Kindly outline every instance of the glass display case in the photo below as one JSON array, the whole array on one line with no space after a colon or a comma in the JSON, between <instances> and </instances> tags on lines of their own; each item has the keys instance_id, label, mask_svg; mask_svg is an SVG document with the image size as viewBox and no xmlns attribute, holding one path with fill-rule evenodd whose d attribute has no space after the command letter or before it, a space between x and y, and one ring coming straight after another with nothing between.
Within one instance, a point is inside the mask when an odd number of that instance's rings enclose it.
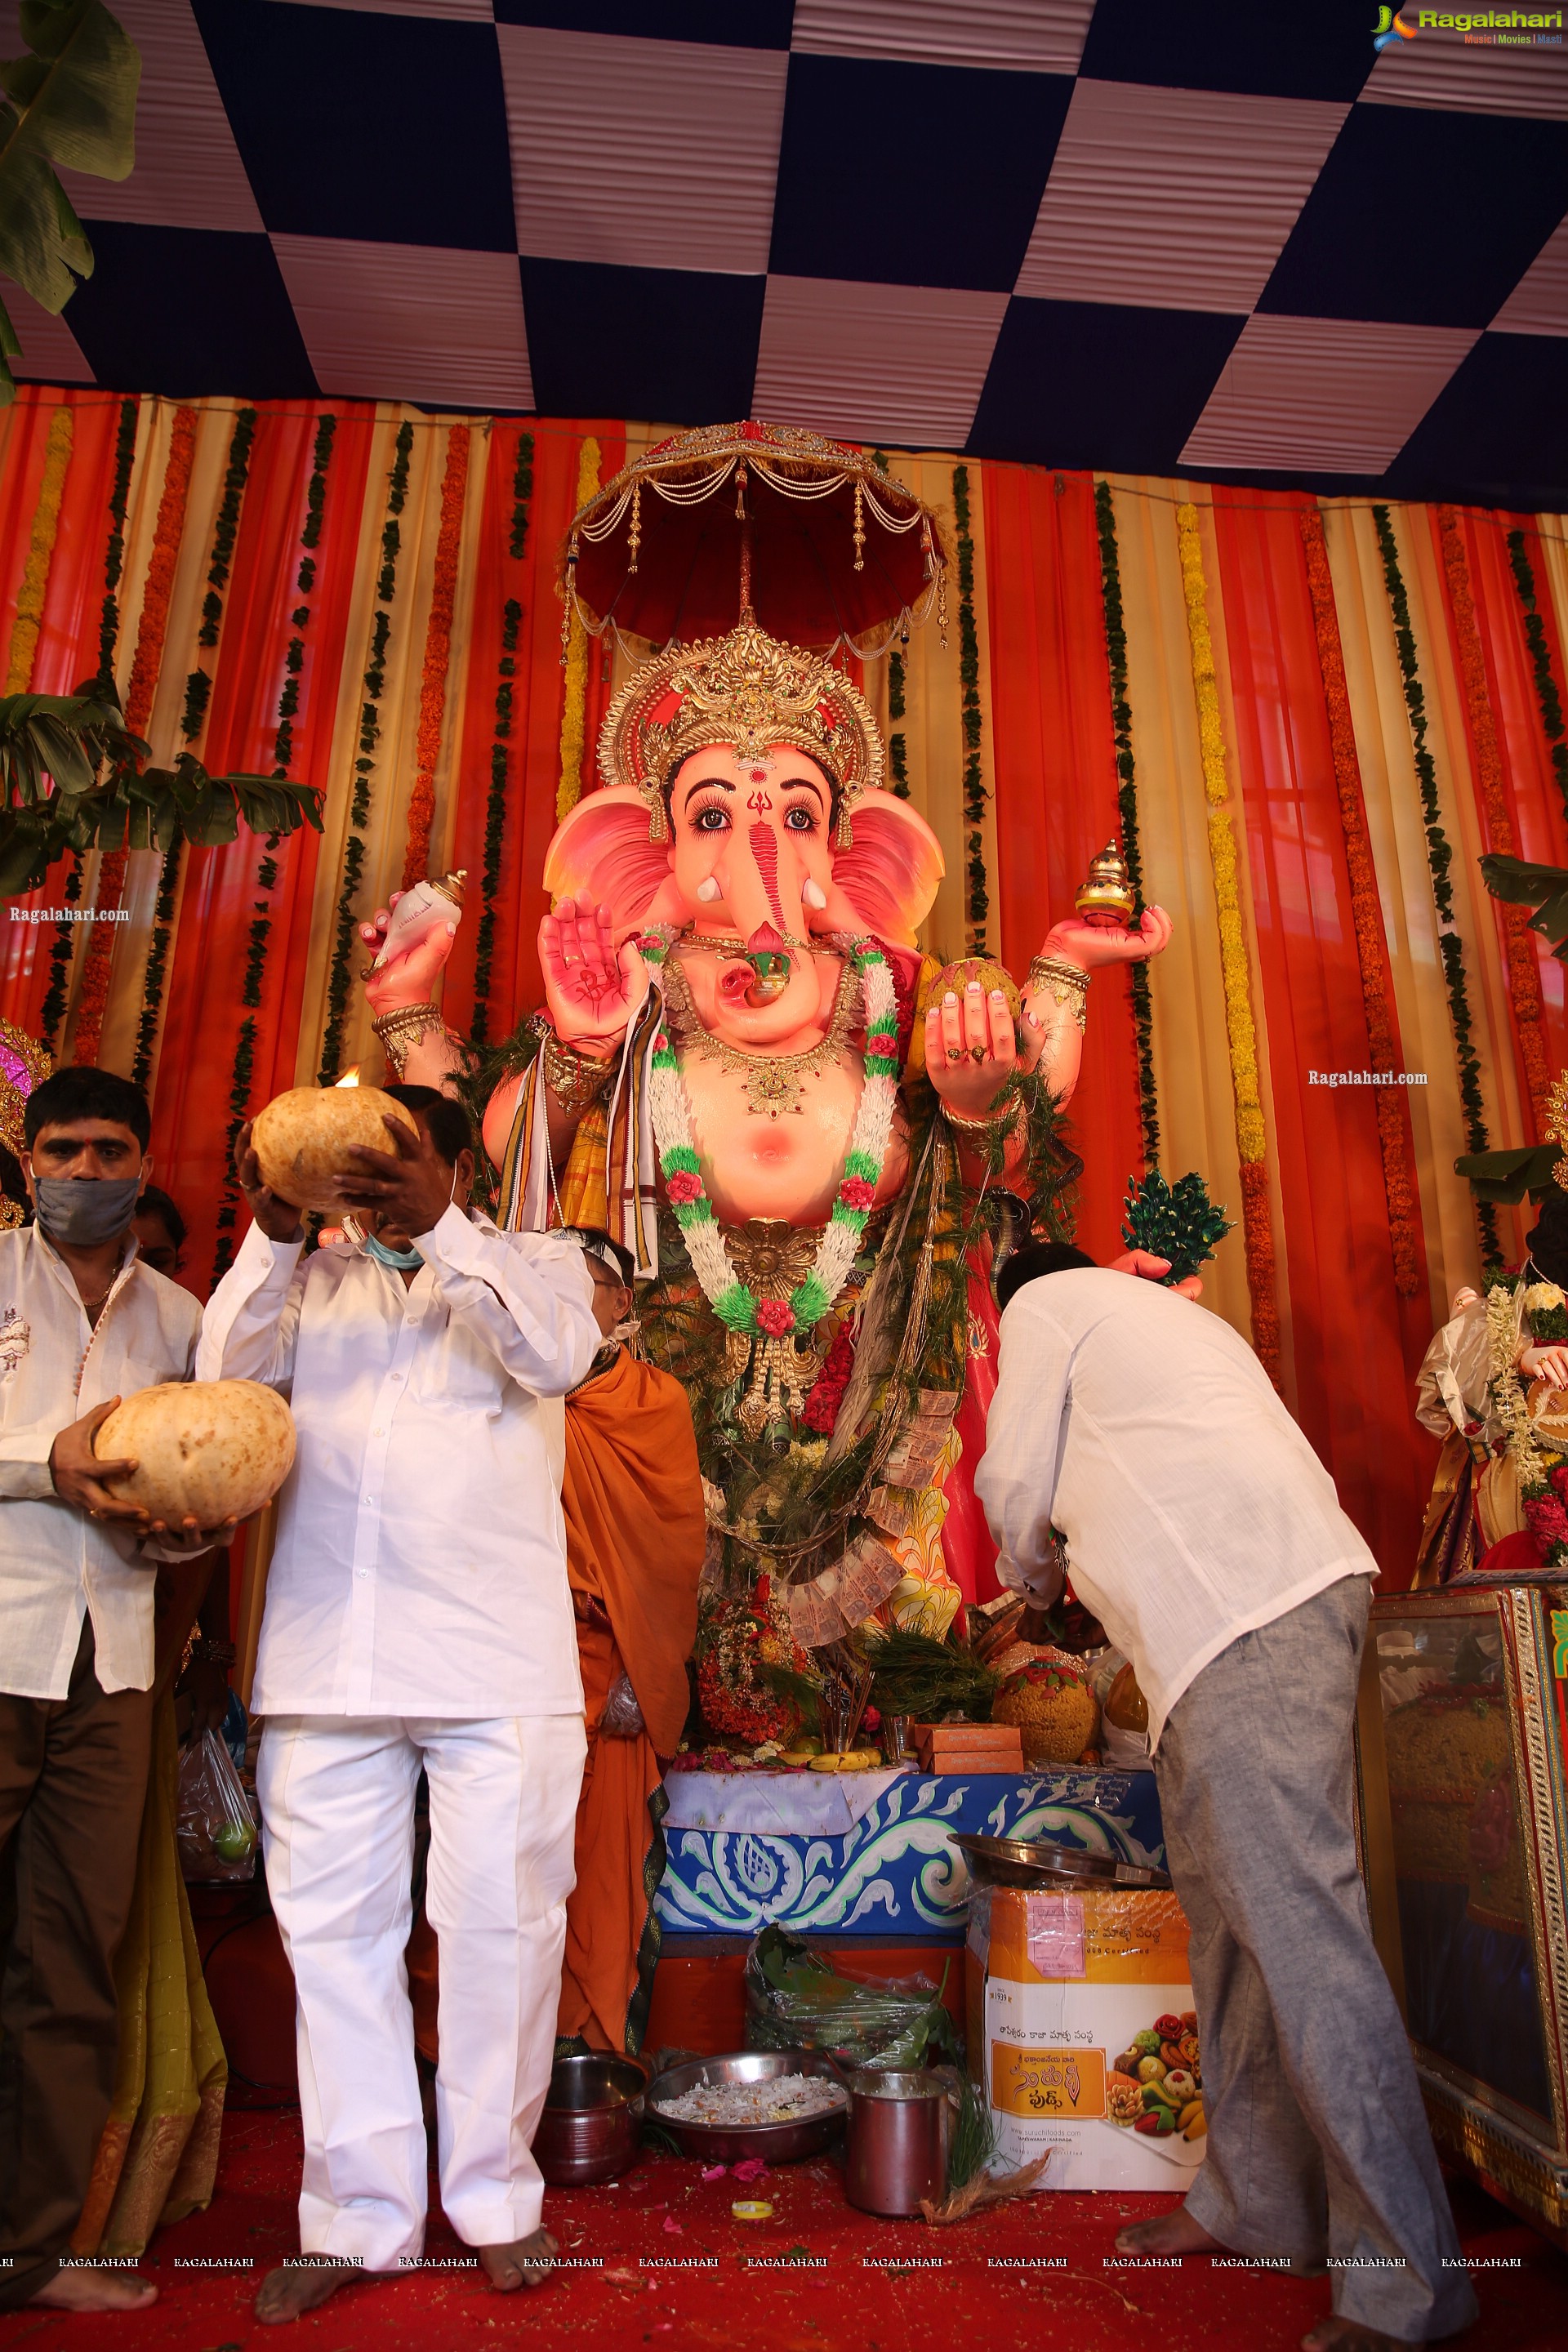
<instances>
[{"instance_id":1,"label":"glass display case","mask_svg":"<svg viewBox=\"0 0 1568 2352\"><path fill-rule=\"evenodd\" d=\"M1560 2243L1568 2248L1568 1933L1564 1918L1564 1854L1568 1848L1564 1770L1568 1744L1568 1590L1511 1586L1425 1591L1376 1598L1369 1633L1358 1721L1359 1841L1373 1932L1403 2009L1438 2151Z\"/></svg>"}]
</instances>

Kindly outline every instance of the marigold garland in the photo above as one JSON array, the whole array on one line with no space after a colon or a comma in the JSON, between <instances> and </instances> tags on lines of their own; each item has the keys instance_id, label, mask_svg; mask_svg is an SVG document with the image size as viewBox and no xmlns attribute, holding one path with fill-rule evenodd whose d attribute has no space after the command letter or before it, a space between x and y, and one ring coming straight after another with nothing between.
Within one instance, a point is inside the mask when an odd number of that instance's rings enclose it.
<instances>
[{"instance_id":1,"label":"marigold garland","mask_svg":"<svg viewBox=\"0 0 1568 2352\"><path fill-rule=\"evenodd\" d=\"M267 947L272 922L271 898L280 872L275 854L279 835L268 835L258 866L240 1000L243 1010L232 1069L222 1192L216 1223L217 1234L213 1279L216 1285L231 1263L239 1195L233 1167L235 1144L249 1113L258 1025L256 1015L262 1003ZM337 417L329 412L319 416L300 536L302 554L295 583L301 596L312 588L316 571L312 551L319 542L325 509L326 482L335 436ZM274 777L288 776L304 660L304 631L310 619L310 606L302 603L289 615L295 631L286 652L274 746Z\"/></svg>"},{"instance_id":2,"label":"marigold garland","mask_svg":"<svg viewBox=\"0 0 1568 2352\"><path fill-rule=\"evenodd\" d=\"M1276 1267L1266 1161L1267 1132L1261 1098L1250 973L1242 917L1235 834L1227 808L1228 788L1197 510L1186 501L1177 509L1177 528L1205 793L1208 803L1207 830L1216 903L1243 1203L1243 1222L1254 1349L1271 1379L1279 1381L1279 1334Z\"/></svg>"},{"instance_id":3,"label":"marigold garland","mask_svg":"<svg viewBox=\"0 0 1568 2352\"><path fill-rule=\"evenodd\" d=\"M1507 534L1511 570L1521 606L1522 625L1531 657L1534 683L1554 778L1568 814L1568 731L1565 728L1562 696L1552 668L1549 638L1537 602L1535 576L1529 559L1526 532L1518 527Z\"/></svg>"},{"instance_id":4,"label":"marigold garland","mask_svg":"<svg viewBox=\"0 0 1568 2352\"><path fill-rule=\"evenodd\" d=\"M73 447L74 411L64 404L55 411L47 431L39 490L32 522L28 552L17 595L5 691L8 695L26 691L31 680L40 635L49 570L58 534L64 486Z\"/></svg>"},{"instance_id":5,"label":"marigold garland","mask_svg":"<svg viewBox=\"0 0 1568 2352\"><path fill-rule=\"evenodd\" d=\"M1393 1074L1400 1068L1401 1058L1377 881L1368 832L1365 806L1321 512L1315 505L1300 510L1299 519L1324 695L1346 858L1371 1066L1374 1072ZM1373 1088L1397 1293L1411 1297L1422 1287L1422 1250L1406 1100L1396 1086Z\"/></svg>"},{"instance_id":6,"label":"marigold garland","mask_svg":"<svg viewBox=\"0 0 1568 2352\"><path fill-rule=\"evenodd\" d=\"M501 636L481 868L481 909L477 935L471 1038L480 1049L488 1043L490 992L509 777L509 744L511 733L517 653L523 609L519 597L509 596L503 605ZM532 488L533 435L526 432L520 435L512 483L513 503L507 551L514 562L525 552Z\"/></svg>"},{"instance_id":7,"label":"marigold garland","mask_svg":"<svg viewBox=\"0 0 1568 2352\"><path fill-rule=\"evenodd\" d=\"M979 687L980 668L979 644L974 605L975 551L972 534L968 467L957 465L952 475L959 588L959 667L964 759L962 782L966 856L966 918L970 954L987 955L986 932L989 906L983 830L987 797L981 754L983 710Z\"/></svg>"},{"instance_id":8,"label":"marigold garland","mask_svg":"<svg viewBox=\"0 0 1568 2352\"><path fill-rule=\"evenodd\" d=\"M1459 654L1489 850L1497 855L1515 855L1514 833L1504 791L1502 768L1458 510L1446 502L1436 508L1451 614ZM1511 1003L1537 1139L1547 1132L1547 1100L1551 1081L1544 1036L1544 1011L1539 967L1527 908L1504 903L1500 906L1507 950Z\"/></svg>"},{"instance_id":9,"label":"marigold garland","mask_svg":"<svg viewBox=\"0 0 1568 2352\"><path fill-rule=\"evenodd\" d=\"M1113 499L1109 481L1096 481L1095 500L1118 782L1118 799L1122 850L1135 898L1134 920L1141 919L1143 910L1142 854L1128 684L1127 646ZM1146 1166L1152 1171L1159 1165L1160 1138L1157 1089L1152 1050L1152 987L1147 961L1128 967L1136 1041L1141 1121Z\"/></svg>"},{"instance_id":10,"label":"marigold garland","mask_svg":"<svg viewBox=\"0 0 1568 2352\"><path fill-rule=\"evenodd\" d=\"M126 696L125 724L130 733L142 735L151 716L167 633L169 607L182 536L195 445L197 417L195 409L182 405L176 409L144 588L136 648ZM117 925L102 920L92 923L79 987L73 1058L79 1064L95 1063L100 1047ZM97 878L96 908L106 915L120 907L130 853L121 847L101 856Z\"/></svg>"},{"instance_id":11,"label":"marigold garland","mask_svg":"<svg viewBox=\"0 0 1568 2352\"><path fill-rule=\"evenodd\" d=\"M386 656L391 633L390 607L396 593L396 571L401 544L399 518L406 500L413 425L405 418L396 436L382 540L382 561L363 680L364 690L341 885L335 910L334 943L327 992L327 1014L317 1082L325 1085L336 1082L347 1013L355 930L354 902L362 877L380 722L380 704L384 690Z\"/></svg>"},{"instance_id":12,"label":"marigold garland","mask_svg":"<svg viewBox=\"0 0 1568 2352\"><path fill-rule=\"evenodd\" d=\"M557 820L563 819L581 796L586 728L587 636L574 603L571 607L565 654L564 695L560 733L560 772L556 803ZM596 437L590 436L584 442L580 457L574 511L579 511L600 486L601 449Z\"/></svg>"},{"instance_id":13,"label":"marigold garland","mask_svg":"<svg viewBox=\"0 0 1568 2352\"><path fill-rule=\"evenodd\" d=\"M1373 505L1372 513L1381 554L1423 808L1428 864L1450 1019L1454 1035L1468 1149L1472 1154L1490 1150L1490 1140L1481 1082L1481 1066L1473 1044L1473 1023L1467 982L1463 940L1457 927L1450 872L1453 853L1443 825L1436 763L1427 742L1427 719L1408 599L1389 506ZM1473 1203L1484 1260L1497 1258L1501 1247L1494 1205L1478 1201Z\"/></svg>"},{"instance_id":14,"label":"marigold garland","mask_svg":"<svg viewBox=\"0 0 1568 2352\"><path fill-rule=\"evenodd\" d=\"M427 624L416 744L416 774L408 811L405 855L401 887L405 891L426 877L435 809L435 771L440 750L450 656L451 633L470 453L470 427L458 424L450 429L443 486L431 606Z\"/></svg>"}]
</instances>

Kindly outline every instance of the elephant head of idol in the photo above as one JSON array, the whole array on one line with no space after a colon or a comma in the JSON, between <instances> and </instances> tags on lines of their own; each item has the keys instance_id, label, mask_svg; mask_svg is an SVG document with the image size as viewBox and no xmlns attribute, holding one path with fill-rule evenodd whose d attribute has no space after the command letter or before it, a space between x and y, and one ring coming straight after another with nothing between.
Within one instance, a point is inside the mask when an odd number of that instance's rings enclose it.
<instances>
[{"instance_id":1,"label":"elephant head of idol","mask_svg":"<svg viewBox=\"0 0 1568 2352\"><path fill-rule=\"evenodd\" d=\"M637 672L613 702L601 736L598 760L605 784L581 800L558 828L547 856L544 880L553 898L588 898L608 908L618 939L656 924L689 929L725 955L713 1023L732 1043L758 1049L797 1030L817 1003L818 986L805 952L814 937L870 934L891 945L911 945L944 870L938 841L924 819L882 786L883 749L868 706L845 673L743 623L727 637L667 652Z\"/></svg>"}]
</instances>

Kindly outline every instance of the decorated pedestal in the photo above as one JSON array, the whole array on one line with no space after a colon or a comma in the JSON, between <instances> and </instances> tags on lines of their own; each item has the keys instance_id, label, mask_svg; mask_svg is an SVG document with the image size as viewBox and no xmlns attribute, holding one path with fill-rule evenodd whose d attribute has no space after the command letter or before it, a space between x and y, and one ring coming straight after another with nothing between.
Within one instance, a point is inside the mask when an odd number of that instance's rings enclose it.
<instances>
[{"instance_id":1,"label":"decorated pedestal","mask_svg":"<svg viewBox=\"0 0 1568 2352\"><path fill-rule=\"evenodd\" d=\"M1508 1585L1383 1597L1374 1602L1358 1722L1361 1847L1374 1934L1404 2011L1439 2153L1566 2248L1568 2244L1568 1930L1563 1866L1568 1841L1568 1590Z\"/></svg>"},{"instance_id":2,"label":"decorated pedestal","mask_svg":"<svg viewBox=\"0 0 1568 2352\"><path fill-rule=\"evenodd\" d=\"M961 1944L971 1889L962 1853L950 1843L955 1830L1052 1841L1145 1865L1163 1863L1163 1836L1153 1775L1072 1769L1026 1775L922 1775L907 1769L835 1776L805 1773L675 1774L668 1781L667 1864L655 1907L666 1935L720 1937L753 1934L770 1922L834 1940L901 1936L912 1942Z\"/></svg>"}]
</instances>

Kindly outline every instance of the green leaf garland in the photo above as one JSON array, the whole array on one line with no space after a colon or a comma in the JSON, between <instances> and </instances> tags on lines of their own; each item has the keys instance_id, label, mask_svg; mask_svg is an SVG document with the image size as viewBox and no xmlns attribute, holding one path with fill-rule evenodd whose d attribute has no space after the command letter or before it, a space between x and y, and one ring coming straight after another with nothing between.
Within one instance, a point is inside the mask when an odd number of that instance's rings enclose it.
<instances>
[{"instance_id":1,"label":"green leaf garland","mask_svg":"<svg viewBox=\"0 0 1568 2352\"><path fill-rule=\"evenodd\" d=\"M224 494L216 519L197 645L207 649L218 645L224 607L222 593L228 580L257 420L256 410L243 407L236 415L226 462ZM178 839L164 852L154 906L153 932L143 980L143 995L131 1076L133 1083L145 1088L151 1076L165 986L184 842ZM200 665L188 677L181 729L188 743L195 741L205 725L211 695L212 676Z\"/></svg>"},{"instance_id":2,"label":"green leaf garland","mask_svg":"<svg viewBox=\"0 0 1568 2352\"><path fill-rule=\"evenodd\" d=\"M1450 873L1453 854L1443 825L1436 765L1427 740L1427 718L1406 589L1401 570L1390 507L1375 503L1372 509L1392 618L1423 811L1429 874L1438 925L1438 942L1459 1076L1459 1091L1469 1155L1483 1154L1491 1149L1481 1082L1481 1065L1473 1042L1473 1020L1468 990L1463 940L1457 925ZM1500 1255L1500 1240L1493 1204L1478 1199L1476 1213L1484 1259Z\"/></svg>"},{"instance_id":3,"label":"green leaf garland","mask_svg":"<svg viewBox=\"0 0 1568 2352\"><path fill-rule=\"evenodd\" d=\"M1144 910L1142 855L1128 685L1127 646L1113 500L1110 483L1100 479L1095 484L1095 508L1100 558L1105 632L1109 664L1122 852L1134 894L1133 921L1140 920ZM1157 1089L1152 1054L1152 988L1147 961L1130 965L1129 975L1136 1042L1141 1119L1145 1159L1151 1171L1158 1168L1161 1138Z\"/></svg>"},{"instance_id":4,"label":"green leaf garland","mask_svg":"<svg viewBox=\"0 0 1568 2352\"><path fill-rule=\"evenodd\" d=\"M980 667L978 635L974 606L974 542L972 535L968 469L960 464L952 473L959 583L959 662L963 745L963 799L966 856L965 910L971 954L987 955L986 932L989 907L983 831L987 796L981 753L983 718L979 687Z\"/></svg>"},{"instance_id":5,"label":"green leaf garland","mask_svg":"<svg viewBox=\"0 0 1568 2352\"><path fill-rule=\"evenodd\" d=\"M398 520L406 500L413 425L405 418L396 436L382 541L383 557L364 677L365 699L363 706L342 881L336 908L334 944L327 992L327 1017L318 1076L320 1085L334 1084L339 1075L343 1031L347 1015L355 929L354 905L363 874L377 740L380 733L380 703L384 691L384 667L391 630L390 605L395 597L400 534Z\"/></svg>"},{"instance_id":6,"label":"green leaf garland","mask_svg":"<svg viewBox=\"0 0 1568 2352\"><path fill-rule=\"evenodd\" d=\"M497 913L496 897L500 887L509 779L509 745L512 730L517 653L523 609L519 598L509 597L503 605L502 625L481 872L481 909L477 938L471 1039L475 1047L482 1050L488 1043ZM513 561L520 560L525 551L532 488L533 435L521 434L512 486L514 496L507 551Z\"/></svg>"},{"instance_id":7,"label":"green leaf garland","mask_svg":"<svg viewBox=\"0 0 1568 2352\"><path fill-rule=\"evenodd\" d=\"M213 1278L216 1285L232 1260L239 1196L233 1163L235 1143L248 1116L258 1026L256 1015L262 1003L267 947L272 922L271 897L280 871L275 854L280 836L275 831L267 836L258 867L240 1001L244 1014L237 1035L231 1081L223 1186L216 1220L217 1239ZM304 550L295 583L301 595L313 584L315 567L312 551L319 543L337 419L327 412L319 416L300 543ZM286 782L293 748L293 720L297 714L304 654L303 632L310 618L310 607L301 604L290 616L295 631L285 652L285 678L279 698L272 776Z\"/></svg>"},{"instance_id":8,"label":"green leaf garland","mask_svg":"<svg viewBox=\"0 0 1568 2352\"><path fill-rule=\"evenodd\" d=\"M1552 671L1548 636L1537 603L1535 576L1529 559L1524 530L1516 528L1506 535L1512 573L1521 605L1523 627L1530 654L1537 697L1555 781L1568 813L1568 730L1565 727L1562 697Z\"/></svg>"}]
</instances>

